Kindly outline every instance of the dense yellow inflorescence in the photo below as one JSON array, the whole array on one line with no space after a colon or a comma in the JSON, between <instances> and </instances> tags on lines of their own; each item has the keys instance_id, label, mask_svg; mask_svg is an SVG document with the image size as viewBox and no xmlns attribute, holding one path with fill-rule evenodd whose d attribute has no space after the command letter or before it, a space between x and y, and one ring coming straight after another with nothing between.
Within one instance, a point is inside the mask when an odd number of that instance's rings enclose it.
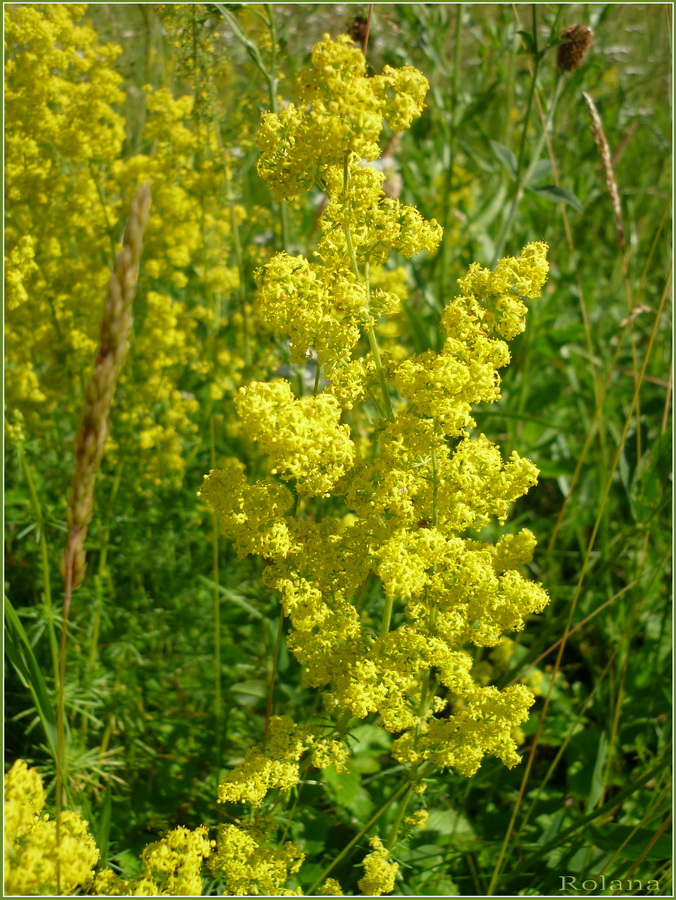
<instances>
[{"instance_id":1,"label":"dense yellow inflorescence","mask_svg":"<svg viewBox=\"0 0 676 900\"><path fill-rule=\"evenodd\" d=\"M137 459L144 473L138 484L156 489L179 482L186 465L185 443L193 439L199 424L199 405L193 390L207 384L211 400L222 400L240 385L245 368L259 359L266 373L269 349L256 350L256 334L240 299L240 268L233 252L233 228L241 226L248 213L235 200L233 158L221 147L216 126L203 113L209 73L188 71L196 92L177 98L167 87L144 85L144 129L134 144L142 149L130 156L124 118L119 111L124 98L122 78L114 66L122 48L102 42L85 21L86 4L27 4L5 9L6 68L5 73L6 284L6 401L9 412L20 411L33 438L47 442L56 422L61 438L74 431L82 401L83 373L91 368L107 278L121 235L121 218L138 186L149 179L153 195L153 211L146 236L130 357L121 379L107 451L107 461ZM231 331L229 346L205 347L204 333L215 335L226 325Z\"/></svg>"},{"instance_id":2,"label":"dense yellow inflorescence","mask_svg":"<svg viewBox=\"0 0 676 900\"><path fill-rule=\"evenodd\" d=\"M210 858L208 865L212 872L224 878L226 895L239 896L263 895L276 896L285 896L302 895L300 889L291 890L283 887L289 876L299 871L305 854L292 842L287 842L277 849L267 846L245 830L234 825L221 825L218 829L217 844L216 849Z\"/></svg>"},{"instance_id":3,"label":"dense yellow inflorescence","mask_svg":"<svg viewBox=\"0 0 676 900\"><path fill-rule=\"evenodd\" d=\"M363 865L366 873L359 881L358 885L363 894L369 896L378 896L390 892L394 889L395 881L399 868L398 864L388 861L389 855L380 838L376 836L370 839L370 846L374 849L364 858Z\"/></svg>"},{"instance_id":4,"label":"dense yellow inflorescence","mask_svg":"<svg viewBox=\"0 0 676 900\"><path fill-rule=\"evenodd\" d=\"M417 354L378 352L377 334L388 333L381 319L398 314L405 286L382 277L390 251L406 257L438 247L441 226L383 192L383 175L373 166L384 121L398 131L423 112L426 81L411 68L368 77L361 52L346 38L324 39L313 50L312 65L297 74L296 101L278 115L266 113L259 137L259 173L279 198L293 199L316 184L327 196L315 261L282 253L258 272L256 312L266 325L288 339L292 361L299 366L312 359L317 367L313 396L294 397L289 382L253 383L241 389L236 405L251 443L267 457L270 474L288 483L297 496L269 475L251 484L237 461L206 476L201 492L240 556L255 553L265 558L264 583L277 590L291 625L286 644L302 665L304 685L322 690L325 709L337 722L376 714L382 727L396 735L392 756L409 770L416 792L425 790L419 772L448 767L469 777L489 754L511 767L519 761L515 739L535 698L523 683L499 691L475 670L465 646L497 647L506 632L518 631L549 602L545 590L521 573L532 558L536 540L528 530L502 536L495 545L479 541L476 532L495 521L504 525L511 505L537 482L537 466L513 452L507 460L486 436L473 434L472 407L500 397L499 370L510 362L508 342L525 329L526 301L539 297L547 277L546 244L536 241L490 270L473 263L442 315L443 347ZM318 766L332 757L339 771L350 762L318 751L316 734L285 719L274 720L286 741L248 750L245 761L221 782L220 801L259 804L273 787L286 791L298 784L307 761ZM373 837L359 889L374 896L393 890L398 867L378 837ZM361 602L375 575L385 607L378 627L372 606ZM303 514L301 499L314 496L335 498L324 514ZM376 412L371 424L349 412L367 396ZM423 828L425 813L418 809L406 822ZM321 891L340 887L326 882Z\"/></svg>"},{"instance_id":5,"label":"dense yellow inflorescence","mask_svg":"<svg viewBox=\"0 0 676 900\"><path fill-rule=\"evenodd\" d=\"M214 843L207 838L207 827L201 826L193 831L179 826L162 839L146 846L141 855L142 874L132 879L120 878L108 868L99 873L94 880L94 893L109 896L201 896L203 891L202 870L204 861L210 856Z\"/></svg>"},{"instance_id":6,"label":"dense yellow inflorescence","mask_svg":"<svg viewBox=\"0 0 676 900\"><path fill-rule=\"evenodd\" d=\"M58 830L56 820L42 813L45 803L45 794L41 777L36 769L29 769L25 762L17 760L5 777L4 810L4 866L5 892L9 895L70 895L78 889L87 893L109 896L202 896L202 867L215 845L207 836L207 828L202 826L192 831L183 827L176 828L165 837L146 846L141 855L142 874L132 879L121 878L110 869L94 873L100 854L84 820L75 812L66 809L60 815Z\"/></svg>"},{"instance_id":7,"label":"dense yellow inflorescence","mask_svg":"<svg viewBox=\"0 0 676 900\"><path fill-rule=\"evenodd\" d=\"M471 777L489 754L511 767L519 761L515 737L535 698L523 683L500 690L476 675L466 645L495 648L549 602L543 587L523 577L536 543L528 530L503 536L494 545L477 540L477 530L507 518L510 506L538 480L536 465L513 452L507 460L486 436L473 434L472 407L500 397L500 371L510 360L508 342L525 329L526 301L538 298L547 279L546 245L536 241L490 270L473 263L443 312L441 350L408 355L396 340L405 282L386 266L392 252L404 258L438 249L442 227L383 190L385 175L374 166L384 127L403 132L423 112L427 80L410 66L369 76L362 52L346 37L322 39L296 78L296 102L262 117L258 171L277 199L294 201L316 186L326 197L314 259L280 253L258 269L255 308L242 299L235 324L241 327L242 354L222 348L205 359L197 334L217 334L221 303L241 293L241 267L230 263L233 238L245 212L233 202L231 159L222 149L206 106L209 93L177 98L166 88L145 87L148 116L142 137L145 152L123 158L120 78L112 67L120 48L100 44L80 5L46 4L7 11L6 136L7 396L11 415L37 437L57 411L69 415L79 409L79 376L92 357L99 312L91 297L103 296L120 211L139 181L152 180L155 217L148 230L142 299L130 369L123 379L114 453L132 448L145 459L146 477L158 484L183 472L182 442L195 429L196 399L180 388L182 373L211 382L210 401L220 402L230 390L253 457L262 457L269 473L251 483L242 462L230 460L206 477L200 492L239 555L264 558L263 582L277 591L291 626L286 643L302 666L303 684L322 691L325 711L338 725L299 725L287 716L271 717L264 739L220 782L218 802L260 807L271 791L292 792L310 767L348 772L347 723L371 715L395 737L391 756L406 768L416 791L423 791L422 773L447 767ZM126 881L107 869L95 876L94 891L112 895L200 895L203 860L231 895L300 895L284 885L299 871L305 853L291 841L275 846L256 816L249 825L221 824L214 853L204 828L175 830L143 851L141 876ZM56 824L41 813L45 797L38 774L17 763L6 778L5 884L20 894L54 890L58 856L62 891L90 885L98 853L84 821L72 811L61 814L62 847L55 849ZM287 379L249 381L255 329L271 330L287 340L293 365L315 364L314 392L297 397ZM372 836L359 889L374 896L393 891L399 867L379 837ZM425 825L421 809L405 820L412 828ZM329 878L319 890L342 894L339 883ZM72 399L73 409L60 409L64 395Z\"/></svg>"},{"instance_id":8,"label":"dense yellow inflorescence","mask_svg":"<svg viewBox=\"0 0 676 900\"><path fill-rule=\"evenodd\" d=\"M36 769L29 769L25 762L17 760L5 776L4 813L4 887L7 895L55 895L59 886L61 894L72 894L78 887L89 883L100 855L93 838L88 832L88 823L75 812L65 811L60 814L57 843L57 821L42 813L45 803L45 794L40 776Z\"/></svg>"}]
</instances>

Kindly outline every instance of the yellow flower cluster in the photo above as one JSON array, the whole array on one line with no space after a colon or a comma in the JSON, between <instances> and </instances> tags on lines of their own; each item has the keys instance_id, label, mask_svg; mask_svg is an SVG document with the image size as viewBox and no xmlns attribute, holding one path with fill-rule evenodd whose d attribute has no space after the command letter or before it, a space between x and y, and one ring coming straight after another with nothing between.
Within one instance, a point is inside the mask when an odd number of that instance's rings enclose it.
<instances>
[{"instance_id":1,"label":"yellow flower cluster","mask_svg":"<svg viewBox=\"0 0 676 900\"><path fill-rule=\"evenodd\" d=\"M508 364L510 356L506 342L522 331L527 310L522 298L535 298L539 295L547 275L546 244L538 242L529 244L518 258L507 258L500 261L494 273L472 264L467 276L458 280L462 294L447 306L440 325L447 337L441 353L430 351L409 357L398 366L394 374L394 382L400 394L408 399L422 415L436 419L446 435L458 436L476 425L470 414L472 406L482 402L494 402L499 396L500 379L497 370Z\"/></svg>"},{"instance_id":2,"label":"yellow flower cluster","mask_svg":"<svg viewBox=\"0 0 676 900\"><path fill-rule=\"evenodd\" d=\"M373 159L384 116L402 127L423 109L424 79L404 70L398 75L366 77L362 54L345 38L325 39L314 49L312 66L298 75L298 105L263 120L259 171L281 198L294 196L316 181L329 197L320 221L319 264L281 253L259 272L256 311L269 327L289 337L293 362L302 364L312 352L331 383L325 391L296 400L287 382L253 383L239 391L236 406L250 440L268 457L271 473L293 483L299 496L332 496L347 506L349 516L291 516L292 495L268 476L250 485L239 463L209 474L200 492L241 554L258 553L267 559L262 580L280 593L283 610L293 624L286 643L303 667L303 683L323 690L324 707L334 716L378 714L382 727L397 735L395 757L415 770L423 763L473 775L487 753L512 766L518 759L513 735L534 699L522 684L503 691L476 680L465 645L496 647L505 631L517 631L549 602L546 592L519 571L531 561L535 540L526 529L490 545L464 535L494 522L505 523L511 504L537 482L538 468L514 452L507 460L484 435L470 435L472 405L499 398L499 369L509 362L508 341L524 329L525 299L537 298L547 277L546 244L530 243L518 257L502 259L493 272L475 264L459 282L460 295L448 303L441 322L446 338L441 351L387 360L378 354L375 327L381 317L397 312L402 285L390 292L381 268L391 250L406 256L437 247L440 226L382 193L382 174L360 158ZM298 777L298 763L313 737L289 721L290 742L280 759L255 747L222 785L222 799L259 803L272 786L286 790ZM380 846L370 855L365 884L372 893L392 890L394 870ZM358 419L359 439L339 417L367 394L379 404L381 417L369 426ZM357 607L371 573L380 580L384 605L380 627L373 628L373 607ZM433 675L444 696L423 688ZM370 351L359 355L366 336Z\"/></svg>"},{"instance_id":3,"label":"yellow flower cluster","mask_svg":"<svg viewBox=\"0 0 676 900\"><path fill-rule=\"evenodd\" d=\"M299 770L298 761L312 741L312 736L309 728L299 728L288 716L270 718L268 740L265 752L255 746L247 750L244 762L225 777L218 787L218 802L242 802L258 807L268 792L273 789L287 791L299 782Z\"/></svg>"},{"instance_id":4,"label":"yellow flower cluster","mask_svg":"<svg viewBox=\"0 0 676 900\"><path fill-rule=\"evenodd\" d=\"M262 480L253 485L248 484L242 462L231 458L224 469L213 470L206 477L198 495L213 509L223 535L234 541L239 557L254 554L267 558L285 557L296 547L285 516L293 508L293 496L287 488L270 478Z\"/></svg>"},{"instance_id":5,"label":"yellow flower cluster","mask_svg":"<svg viewBox=\"0 0 676 900\"><path fill-rule=\"evenodd\" d=\"M25 762L17 759L5 777L4 818L4 887L7 895L56 894L59 885L62 894L70 894L90 880L100 855L94 840L88 832L88 823L75 812L65 811L59 815L59 840L57 844L57 821L42 813L45 803L45 795L41 778L36 769L29 769Z\"/></svg>"},{"instance_id":6,"label":"yellow flower cluster","mask_svg":"<svg viewBox=\"0 0 676 900\"><path fill-rule=\"evenodd\" d=\"M192 831L183 827L176 828L161 840L147 845L141 855L143 874L133 879L122 879L108 869L98 874L94 881L94 893L107 896L202 896L202 871L203 861L210 856L214 843L208 840L206 827L201 826Z\"/></svg>"},{"instance_id":7,"label":"yellow flower cluster","mask_svg":"<svg viewBox=\"0 0 676 900\"><path fill-rule=\"evenodd\" d=\"M293 479L299 494L311 496L329 495L330 490L352 465L354 458L354 446L350 438L349 426L340 424L341 407L333 396L325 395L296 399L287 381L277 380L268 383L254 382L240 389L235 401L246 435L269 457L272 472L286 481Z\"/></svg>"},{"instance_id":8,"label":"yellow flower cluster","mask_svg":"<svg viewBox=\"0 0 676 900\"><path fill-rule=\"evenodd\" d=\"M324 738L309 726L300 727L287 716L270 718L268 736L265 748L253 747L247 750L244 762L231 771L220 783L218 791L218 803L239 802L258 807L270 790L288 791L300 782L300 758L311 747L311 761L314 766L322 770L333 764L337 772L347 771L347 748L339 741Z\"/></svg>"},{"instance_id":9,"label":"yellow flower cluster","mask_svg":"<svg viewBox=\"0 0 676 900\"><path fill-rule=\"evenodd\" d=\"M323 177L326 166L342 166L346 155L373 160L379 155L378 141L385 118L394 132L406 130L422 111L428 84L423 75L411 66L397 69L386 66L382 74L371 78L366 75L366 63L360 51L345 34L333 41L326 35L312 50L312 65L300 70L296 77L296 104L292 103L279 115L268 113L264 115L258 141L261 152L257 169L277 197L287 199L302 193Z\"/></svg>"},{"instance_id":10,"label":"yellow flower cluster","mask_svg":"<svg viewBox=\"0 0 676 900\"><path fill-rule=\"evenodd\" d=\"M317 892L321 896L343 896L344 894L340 884L336 879L328 878L320 887Z\"/></svg>"},{"instance_id":11,"label":"yellow flower cluster","mask_svg":"<svg viewBox=\"0 0 676 900\"><path fill-rule=\"evenodd\" d=\"M259 288L256 311L270 328L289 337L292 363L305 363L309 348L315 349L320 366L346 360L360 339L360 328L372 323L369 308L369 295L365 286L359 284L350 271L335 273L323 266L311 263L302 257L294 257L281 253L274 257L266 267L256 273Z\"/></svg>"},{"instance_id":12,"label":"yellow flower cluster","mask_svg":"<svg viewBox=\"0 0 676 900\"><path fill-rule=\"evenodd\" d=\"M193 391L208 382L211 400L219 400L240 385L244 368L260 359L266 374L269 348L258 349L248 310L239 307L240 267L233 257L233 231L248 214L233 200L233 161L220 146L216 125L197 114L204 106L207 75L192 73L196 92L178 98L166 87L145 86L144 128L136 141L125 141L125 121L118 111L124 97L114 63L122 48L101 42L93 29L81 21L88 7L82 4L27 4L5 9L6 163L6 398L8 409L22 411L31 437L45 440L57 421L62 437L75 429L82 400L83 373L91 368L107 278L120 236L120 219L139 183L151 180L153 211L146 237L130 358L122 374L107 457L113 462L122 455L139 460L144 474L137 484L159 487L179 481L186 466L184 444L195 435L199 405ZM227 322L238 350L204 348L204 332L216 336ZM143 148L143 152L125 156L129 142Z\"/></svg>"},{"instance_id":13,"label":"yellow flower cluster","mask_svg":"<svg viewBox=\"0 0 676 900\"><path fill-rule=\"evenodd\" d=\"M41 777L36 769L29 769L25 762L17 759L5 777L4 816L4 865L5 893L12 895L55 895L59 886L61 895L72 894L79 888L98 895L113 896L200 896L202 892L201 866L211 853L213 842L208 840L206 827L202 826L192 831L179 826L161 840L148 845L141 854L142 874L132 879L119 878L110 868L93 875L100 855L93 838L88 832L88 823L72 810L60 813L60 834L57 842L57 822L42 813L45 803L45 794Z\"/></svg>"},{"instance_id":14,"label":"yellow flower cluster","mask_svg":"<svg viewBox=\"0 0 676 900\"><path fill-rule=\"evenodd\" d=\"M357 155L352 154L343 166L334 166L327 169L324 176L324 186L330 198L321 221L323 235L317 250L325 265L332 267L350 266L352 248L358 265L383 263L391 250L408 258L424 250L435 251L441 239L442 227L434 220L426 221L416 208L387 197L383 193L384 174L371 165L365 165ZM388 314L397 302L396 298L375 311L380 314Z\"/></svg>"},{"instance_id":15,"label":"yellow flower cluster","mask_svg":"<svg viewBox=\"0 0 676 900\"><path fill-rule=\"evenodd\" d=\"M210 858L208 865L213 873L223 876L227 895L240 896L262 895L277 896L302 896L300 889L290 890L284 887L289 875L295 874L300 868L305 855L293 842L286 842L280 848L275 849L260 843L247 831L234 825L222 825L218 828L216 849Z\"/></svg>"},{"instance_id":16,"label":"yellow flower cluster","mask_svg":"<svg viewBox=\"0 0 676 900\"><path fill-rule=\"evenodd\" d=\"M389 893L393 890L399 868L398 864L388 861L390 855L379 837L375 836L368 841L373 849L365 858L363 864L366 874L359 880L358 885L363 894L369 896L379 896L385 893Z\"/></svg>"}]
</instances>

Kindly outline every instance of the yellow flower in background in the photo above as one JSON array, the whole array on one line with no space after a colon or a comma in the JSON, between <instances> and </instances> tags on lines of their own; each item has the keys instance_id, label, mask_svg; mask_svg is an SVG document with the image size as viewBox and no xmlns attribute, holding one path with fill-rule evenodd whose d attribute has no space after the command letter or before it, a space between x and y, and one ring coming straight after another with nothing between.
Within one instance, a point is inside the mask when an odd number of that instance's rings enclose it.
<instances>
[{"instance_id":1,"label":"yellow flower in background","mask_svg":"<svg viewBox=\"0 0 676 900\"><path fill-rule=\"evenodd\" d=\"M25 762L17 760L5 776L4 813L4 886L8 895L55 894L59 885L62 894L70 894L89 881L100 854L88 830L88 823L76 813L66 810L60 814L59 840L57 844L57 821L42 813L45 803L45 794L40 775L36 769L29 769Z\"/></svg>"}]
</instances>

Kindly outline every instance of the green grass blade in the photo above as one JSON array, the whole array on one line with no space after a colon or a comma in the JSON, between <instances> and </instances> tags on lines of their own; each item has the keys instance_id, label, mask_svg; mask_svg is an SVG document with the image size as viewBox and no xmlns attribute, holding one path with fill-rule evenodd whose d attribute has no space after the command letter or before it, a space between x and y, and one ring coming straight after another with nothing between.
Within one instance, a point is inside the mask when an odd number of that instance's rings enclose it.
<instances>
[{"instance_id":1,"label":"green grass blade","mask_svg":"<svg viewBox=\"0 0 676 900\"><path fill-rule=\"evenodd\" d=\"M42 724L50 751L55 759L56 751L56 716L55 707L30 643L22 624L9 598L5 597L5 646L8 657L24 685L29 689Z\"/></svg>"}]
</instances>

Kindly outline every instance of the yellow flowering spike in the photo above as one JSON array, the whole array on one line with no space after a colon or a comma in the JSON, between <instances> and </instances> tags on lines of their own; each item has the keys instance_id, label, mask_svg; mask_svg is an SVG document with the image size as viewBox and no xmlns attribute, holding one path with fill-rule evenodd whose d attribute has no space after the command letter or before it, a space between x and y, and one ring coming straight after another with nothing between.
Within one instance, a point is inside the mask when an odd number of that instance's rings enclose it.
<instances>
[{"instance_id":1,"label":"yellow flowering spike","mask_svg":"<svg viewBox=\"0 0 676 900\"><path fill-rule=\"evenodd\" d=\"M518 258L510 257L501 259L493 272L476 264L472 264L466 276L457 280L463 296L479 304L481 325L490 334L497 334L505 340L510 340L525 329L524 320L527 310L521 298L534 299L539 297L547 278L548 268L546 257L548 246L541 241L527 244Z\"/></svg>"},{"instance_id":2,"label":"yellow flowering spike","mask_svg":"<svg viewBox=\"0 0 676 900\"><path fill-rule=\"evenodd\" d=\"M319 896L343 896L344 894L340 884L336 879L327 878L319 888L317 892Z\"/></svg>"},{"instance_id":3,"label":"yellow flowering spike","mask_svg":"<svg viewBox=\"0 0 676 900\"><path fill-rule=\"evenodd\" d=\"M420 809L408 816L404 819L405 823L417 828L423 829L425 826L429 817L428 810Z\"/></svg>"},{"instance_id":4,"label":"yellow flowering spike","mask_svg":"<svg viewBox=\"0 0 676 900\"><path fill-rule=\"evenodd\" d=\"M265 479L253 485L248 484L244 475L242 463L232 458L223 469L211 471L205 478L198 495L209 505L216 516L222 535L235 541L239 557L251 554L258 554L269 559L286 556L294 550L298 549L285 517L293 508L293 497L287 488L271 479Z\"/></svg>"},{"instance_id":5,"label":"yellow flowering spike","mask_svg":"<svg viewBox=\"0 0 676 900\"><path fill-rule=\"evenodd\" d=\"M370 839L369 844L373 848L372 852L365 857L363 864L366 873L358 882L359 888L364 895L371 896L378 896L391 892L394 888L396 878L399 868L397 863L389 862L389 853L383 844L380 838L376 836Z\"/></svg>"},{"instance_id":6,"label":"yellow flowering spike","mask_svg":"<svg viewBox=\"0 0 676 900\"><path fill-rule=\"evenodd\" d=\"M259 287L255 309L265 324L273 330L289 337L292 361L298 364L306 362L310 349L315 349L320 366L349 360L351 350L358 342L361 328L370 326L369 295L364 285L359 284L351 271L334 272L300 257L293 257L281 252L255 275Z\"/></svg>"},{"instance_id":7,"label":"yellow flowering spike","mask_svg":"<svg viewBox=\"0 0 676 900\"><path fill-rule=\"evenodd\" d=\"M527 529L523 529L518 534L510 535L503 535L496 544L493 564L496 571L501 573L510 569L517 569L529 563L532 559L536 543L534 535Z\"/></svg>"},{"instance_id":8,"label":"yellow flowering spike","mask_svg":"<svg viewBox=\"0 0 676 900\"><path fill-rule=\"evenodd\" d=\"M332 740L323 740L316 743L312 751L312 763L316 768L323 769L327 768L332 764L337 773L345 773L350 771L348 761L349 755L349 751L346 745L340 741Z\"/></svg>"},{"instance_id":9,"label":"yellow flowering spike","mask_svg":"<svg viewBox=\"0 0 676 900\"><path fill-rule=\"evenodd\" d=\"M200 896L202 892L202 880L201 873L204 860L208 858L212 848L207 836L207 827L201 826L193 831L179 826L160 841L154 842L145 847L141 855L141 861L147 874L160 887L162 895L181 896Z\"/></svg>"},{"instance_id":10,"label":"yellow flowering spike","mask_svg":"<svg viewBox=\"0 0 676 900\"><path fill-rule=\"evenodd\" d=\"M356 260L360 265L366 262L377 264L385 261L391 249L407 258L424 250L435 251L439 245L442 234L441 226L434 220L426 221L416 208L385 197L382 187L385 175L373 166L363 164L359 157L351 156L347 168L347 180L343 164L327 168L324 177L329 200L320 222L324 236L319 244L317 252L327 266L332 268L351 265L345 227L349 227Z\"/></svg>"}]
</instances>

